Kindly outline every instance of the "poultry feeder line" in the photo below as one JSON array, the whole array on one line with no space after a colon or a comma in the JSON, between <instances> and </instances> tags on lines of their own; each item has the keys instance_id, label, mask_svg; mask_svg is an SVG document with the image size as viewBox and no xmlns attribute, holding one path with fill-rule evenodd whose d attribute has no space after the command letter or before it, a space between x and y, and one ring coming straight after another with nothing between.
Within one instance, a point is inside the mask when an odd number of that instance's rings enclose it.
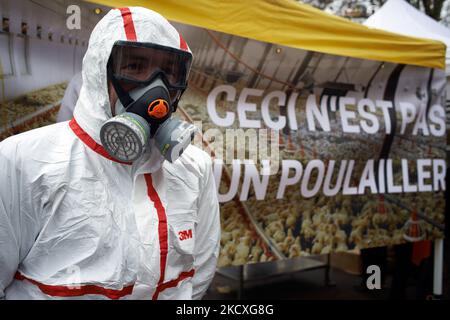
<instances>
[{"instance_id":1,"label":"poultry feeder line","mask_svg":"<svg viewBox=\"0 0 450 320\"><path fill-rule=\"evenodd\" d=\"M441 231L445 231L445 226L435 221L428 217L423 213L419 210L417 210L416 213L417 217L437 228ZM405 205L399 200L394 199L392 196L386 194L385 196L384 194L385 199L389 201L389 202L397 205L411 212L413 211L410 208Z\"/></svg>"},{"instance_id":2,"label":"poultry feeder line","mask_svg":"<svg viewBox=\"0 0 450 320\"><path fill-rule=\"evenodd\" d=\"M0 129L0 135L10 130L13 130L18 127L27 122L31 121L48 112L55 111L52 109L57 109L62 101L60 100L52 104L49 104L43 107L38 110L23 117L14 121L13 123L9 124L6 125L1 128Z\"/></svg>"}]
</instances>

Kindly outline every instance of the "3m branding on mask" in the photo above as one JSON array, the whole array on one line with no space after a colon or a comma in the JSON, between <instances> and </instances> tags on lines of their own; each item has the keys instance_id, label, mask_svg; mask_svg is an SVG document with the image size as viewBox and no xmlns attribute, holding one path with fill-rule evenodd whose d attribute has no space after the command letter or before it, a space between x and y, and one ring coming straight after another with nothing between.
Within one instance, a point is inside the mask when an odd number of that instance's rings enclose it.
<instances>
[{"instance_id":1,"label":"3m branding on mask","mask_svg":"<svg viewBox=\"0 0 450 320\"><path fill-rule=\"evenodd\" d=\"M179 240L182 241L189 239L193 238L192 237L192 229L188 229L190 230L185 230L181 231L178 233L179 237Z\"/></svg>"}]
</instances>

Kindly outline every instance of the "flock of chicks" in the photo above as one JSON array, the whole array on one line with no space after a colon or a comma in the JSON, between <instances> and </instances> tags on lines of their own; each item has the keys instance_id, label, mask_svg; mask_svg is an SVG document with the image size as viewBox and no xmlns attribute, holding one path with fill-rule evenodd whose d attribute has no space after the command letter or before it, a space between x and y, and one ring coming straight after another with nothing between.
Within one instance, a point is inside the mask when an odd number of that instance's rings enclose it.
<instances>
[{"instance_id":1,"label":"flock of chicks","mask_svg":"<svg viewBox=\"0 0 450 320\"><path fill-rule=\"evenodd\" d=\"M11 135L55 123L58 110L60 109L56 108L50 112L37 116L13 128L6 131L1 130L5 126L21 119L32 113L37 111L43 106L51 104L56 104L62 99L67 85L65 83L61 84L53 85L40 90L28 93L13 100L4 102L0 104L0 137L0 141Z\"/></svg>"},{"instance_id":2,"label":"flock of chicks","mask_svg":"<svg viewBox=\"0 0 450 320\"><path fill-rule=\"evenodd\" d=\"M232 265L236 266L251 263L271 261L275 259L274 255L267 247L261 237L259 237L247 218L239 212L239 208L235 202L231 201L221 205L221 224L222 228L221 237L221 247L218 262L218 267L223 267Z\"/></svg>"},{"instance_id":3,"label":"flock of chicks","mask_svg":"<svg viewBox=\"0 0 450 320\"><path fill-rule=\"evenodd\" d=\"M399 158L410 159L412 154L414 159L439 158L444 159L446 156L445 148L443 145L446 143L445 137L428 137L432 142L427 142L422 138L418 137L414 137L414 139L406 139L398 137L394 140L392 148L394 156ZM439 148L434 147L431 145L439 145L439 143L443 147Z\"/></svg>"},{"instance_id":4,"label":"flock of chicks","mask_svg":"<svg viewBox=\"0 0 450 320\"><path fill-rule=\"evenodd\" d=\"M334 198L322 196L311 199L302 199L293 191L288 191L283 201L275 200L274 194L277 187L275 183L269 187L269 199L265 200L271 202L270 210L263 201L249 200L249 208L265 232L272 240L285 257L305 256L311 254L323 254L346 251L356 246L363 247L380 245L391 240L391 236L385 228L385 225L389 225L390 230L395 232L400 219L397 215L392 214L392 208L389 204L385 204L385 212L381 214L378 210L379 203L368 199L360 214L354 214L354 206L361 205L352 198L339 195Z\"/></svg>"}]
</instances>

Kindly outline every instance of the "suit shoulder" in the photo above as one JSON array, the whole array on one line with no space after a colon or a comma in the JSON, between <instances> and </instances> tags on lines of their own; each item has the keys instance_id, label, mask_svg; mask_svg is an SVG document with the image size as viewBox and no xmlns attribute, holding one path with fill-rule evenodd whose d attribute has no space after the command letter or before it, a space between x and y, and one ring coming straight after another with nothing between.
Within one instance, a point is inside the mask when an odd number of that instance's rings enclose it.
<instances>
[{"instance_id":1,"label":"suit shoulder","mask_svg":"<svg viewBox=\"0 0 450 320\"><path fill-rule=\"evenodd\" d=\"M164 161L163 167L168 171L186 181L190 178L194 178L202 180L206 178L210 173L212 166L212 161L210 155L204 151L194 145L190 145L177 160L172 163Z\"/></svg>"},{"instance_id":2,"label":"suit shoulder","mask_svg":"<svg viewBox=\"0 0 450 320\"><path fill-rule=\"evenodd\" d=\"M62 122L30 130L7 138L0 142L0 152L5 155L11 155L12 152L19 154L23 152L27 154L42 153L44 149L48 151L53 147L61 146L67 145L68 140L67 139L69 132L69 127L67 122Z\"/></svg>"}]
</instances>

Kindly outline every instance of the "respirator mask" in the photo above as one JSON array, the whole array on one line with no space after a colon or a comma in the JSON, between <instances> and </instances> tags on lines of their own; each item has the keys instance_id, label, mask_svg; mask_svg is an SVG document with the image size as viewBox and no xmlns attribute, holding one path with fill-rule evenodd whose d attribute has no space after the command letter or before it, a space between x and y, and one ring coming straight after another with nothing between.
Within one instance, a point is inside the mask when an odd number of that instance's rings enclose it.
<instances>
[{"instance_id":1,"label":"respirator mask","mask_svg":"<svg viewBox=\"0 0 450 320\"><path fill-rule=\"evenodd\" d=\"M106 151L114 158L120 161L131 162L140 157L149 146L150 139L154 139L154 145L168 161L173 162L178 158L193 140L197 128L193 125L172 117L172 113L176 111L177 105L180 98L187 86L187 80L192 60L192 56L190 52L151 43L142 43L127 41L115 41L107 66L107 75L117 94L118 99L115 105L115 115L103 124L100 131L101 142Z\"/></svg>"}]
</instances>

